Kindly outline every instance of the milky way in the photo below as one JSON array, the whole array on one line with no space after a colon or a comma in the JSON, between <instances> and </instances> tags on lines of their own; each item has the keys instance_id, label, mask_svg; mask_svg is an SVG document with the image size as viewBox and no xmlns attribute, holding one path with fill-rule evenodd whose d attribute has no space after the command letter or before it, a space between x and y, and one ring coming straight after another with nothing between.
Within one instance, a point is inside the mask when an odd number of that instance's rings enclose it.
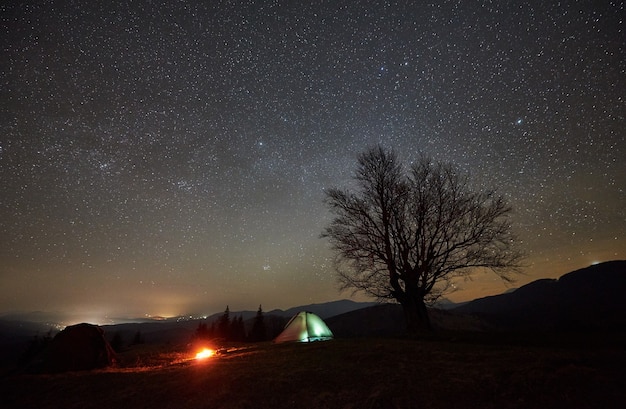
<instances>
[{"instance_id":1,"label":"milky way","mask_svg":"<svg viewBox=\"0 0 626 409\"><path fill-rule=\"evenodd\" d=\"M0 310L44 310L103 317L219 312L229 303L231 309L282 308L351 295L337 293L328 243L318 237L330 217L322 202L324 187L349 187L358 152L377 144L397 150L407 162L422 152L470 172L478 187L496 187L515 206L514 227L528 255L526 273L518 282L559 275L598 261L626 258L626 145L625 140L626 40L623 2L489 2L423 2L323 1L132 1L73 1L9 2L1 4L0 120ZM460 300L504 291L507 287L481 272L472 282L462 282L451 298Z\"/></svg>"}]
</instances>

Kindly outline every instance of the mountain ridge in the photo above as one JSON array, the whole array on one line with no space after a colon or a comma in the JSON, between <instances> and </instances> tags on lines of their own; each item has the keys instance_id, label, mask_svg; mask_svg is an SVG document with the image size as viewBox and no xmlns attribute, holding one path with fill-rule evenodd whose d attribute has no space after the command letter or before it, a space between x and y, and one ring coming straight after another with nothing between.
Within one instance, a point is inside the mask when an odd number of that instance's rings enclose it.
<instances>
[{"instance_id":1,"label":"mountain ridge","mask_svg":"<svg viewBox=\"0 0 626 409\"><path fill-rule=\"evenodd\" d=\"M615 260L588 266L563 275L557 279L538 279L512 291L480 298L458 305L446 305L430 310L436 327L467 331L502 330L610 330L620 326L626 327L626 270L626 260ZM403 319L400 306L396 304L381 304L373 302L358 302L346 299L321 303L308 304L289 308L285 310L275 309L263 313L274 326L303 310L313 312L336 328L339 335L346 334L350 336L396 334L402 332ZM192 336L201 321L210 323L222 316L223 312L206 317L182 317L107 325L101 325L107 333L120 332L126 335L139 331L151 342L166 340L174 342L182 342ZM0 345L15 344L61 328L50 320L50 314L37 312L32 316L39 317L40 322L19 321L11 318L20 316L0 315ZM241 316L248 326L258 311L230 311L231 318ZM355 326L363 327L357 330Z\"/></svg>"},{"instance_id":2,"label":"mountain ridge","mask_svg":"<svg viewBox=\"0 0 626 409\"><path fill-rule=\"evenodd\" d=\"M615 260L596 264L567 273L556 279L540 279L529 283L511 292L476 299L450 310L457 313L474 315L500 328L511 329L577 330L611 329L626 321L626 300L623 295L626 294L626 260Z\"/></svg>"}]
</instances>

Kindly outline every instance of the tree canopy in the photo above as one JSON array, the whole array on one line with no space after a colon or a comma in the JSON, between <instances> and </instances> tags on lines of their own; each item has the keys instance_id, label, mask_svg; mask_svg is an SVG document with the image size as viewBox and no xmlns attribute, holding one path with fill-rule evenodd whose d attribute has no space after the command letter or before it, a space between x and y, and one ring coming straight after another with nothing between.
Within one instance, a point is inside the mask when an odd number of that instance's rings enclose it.
<instances>
[{"instance_id":1,"label":"tree canopy","mask_svg":"<svg viewBox=\"0 0 626 409\"><path fill-rule=\"evenodd\" d=\"M377 146L359 155L355 174L356 188L355 192L333 188L326 190L326 203L334 217L321 236L328 238L336 254L336 266L341 287L363 292L379 299L395 299L403 306L409 332L421 327L430 327L426 305L449 291L454 278L467 277L478 268L490 270L504 280L511 281L511 273L518 271L522 254L516 247L516 240L511 230L509 216L512 210L503 196L492 190L476 191L470 184L469 175L448 163L435 162L423 155L407 167L398 159L396 153Z\"/></svg>"}]
</instances>

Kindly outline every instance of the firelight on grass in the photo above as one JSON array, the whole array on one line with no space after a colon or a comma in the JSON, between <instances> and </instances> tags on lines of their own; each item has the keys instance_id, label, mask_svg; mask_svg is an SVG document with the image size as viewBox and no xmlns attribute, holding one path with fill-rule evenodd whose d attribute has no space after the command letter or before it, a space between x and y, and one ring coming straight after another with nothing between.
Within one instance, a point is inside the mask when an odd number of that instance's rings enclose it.
<instances>
[{"instance_id":1,"label":"firelight on grass","mask_svg":"<svg viewBox=\"0 0 626 409\"><path fill-rule=\"evenodd\" d=\"M206 359L211 357L214 356L215 352L214 350L206 348L203 349L196 354L195 359L200 360Z\"/></svg>"}]
</instances>

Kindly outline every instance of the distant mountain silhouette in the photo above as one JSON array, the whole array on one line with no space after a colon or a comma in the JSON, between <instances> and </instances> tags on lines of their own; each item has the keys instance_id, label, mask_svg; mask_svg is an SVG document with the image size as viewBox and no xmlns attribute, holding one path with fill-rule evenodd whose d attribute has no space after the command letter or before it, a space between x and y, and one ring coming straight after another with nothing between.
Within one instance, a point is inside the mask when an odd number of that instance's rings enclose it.
<instances>
[{"instance_id":1,"label":"distant mountain silhouette","mask_svg":"<svg viewBox=\"0 0 626 409\"><path fill-rule=\"evenodd\" d=\"M323 303L303 305L301 306L289 308L288 310L273 310L268 312L268 314L282 316L290 318L301 311L308 311L314 313L323 319L356 310L376 305L379 304L374 302L357 302L345 299L341 300Z\"/></svg>"},{"instance_id":2,"label":"distant mountain silhouette","mask_svg":"<svg viewBox=\"0 0 626 409\"><path fill-rule=\"evenodd\" d=\"M503 330L583 331L604 330L624 330L626 326L626 260L601 263L568 273L557 279L540 279L503 294L481 298L455 307L453 303L445 302L430 310L431 320L436 328L466 331ZM265 311L266 321L270 332L280 330L286 321L298 312L304 310L313 312L323 318L337 337L368 336L382 336L404 333L404 319L401 307L396 304L383 304L341 300L324 303L303 305L285 310ZM176 318L102 326L109 340L117 332L127 343L135 333L140 332L147 343L184 343L190 340L201 322L210 323L222 316L222 311L203 319ZM39 312L26 314L6 314L0 317L0 348L7 353L0 355L0 364L15 357L34 336L46 334L55 325L49 323L52 318L49 314ZM250 327L256 311L230 311L230 317L240 316L244 319L246 327Z\"/></svg>"},{"instance_id":3,"label":"distant mountain silhouette","mask_svg":"<svg viewBox=\"0 0 626 409\"><path fill-rule=\"evenodd\" d=\"M270 315L279 317L290 318L302 311L307 311L312 312L324 319L336 315L378 304L374 302L357 302L350 300L344 299L322 303L309 304L292 307L286 310L276 309L268 311L264 311L264 315ZM244 310L242 311L230 311L230 317L240 316L245 320L256 317L257 311ZM220 311L205 318L210 322L218 319L224 314Z\"/></svg>"},{"instance_id":4,"label":"distant mountain silhouette","mask_svg":"<svg viewBox=\"0 0 626 409\"><path fill-rule=\"evenodd\" d=\"M211 323L218 320L224 313L220 312L204 318L177 317L165 319L150 319L142 318L112 325L102 325L106 337L110 342L116 333L121 338L126 346L138 331L146 343L161 343L184 344L191 340L200 323ZM25 349L35 336L43 336L52 330L52 336L62 327L58 324L63 318L60 314L40 312L13 312L0 315L0 367L9 362L13 362ZM283 311L279 309L264 312L268 335L276 334L282 331L284 324L296 313L303 310L312 312L325 319L331 316L340 314L377 304L370 302L357 302L345 299L326 303L308 304L295 307ZM230 318L241 316L249 332L257 312L253 311L230 311Z\"/></svg>"},{"instance_id":5,"label":"distant mountain silhouette","mask_svg":"<svg viewBox=\"0 0 626 409\"><path fill-rule=\"evenodd\" d=\"M534 281L511 292L499 295L480 298L453 309L454 313L472 314L499 328L506 329L572 330L574 331L623 329L626 322L626 260L596 264L564 275L558 279L542 279Z\"/></svg>"},{"instance_id":6,"label":"distant mountain silhouette","mask_svg":"<svg viewBox=\"0 0 626 409\"><path fill-rule=\"evenodd\" d=\"M103 326L109 339L117 332L126 340L130 339L136 332L140 332L147 343L160 343L164 342L183 343L191 339L200 322L209 323L217 321L224 313L219 312L202 319L191 319L171 318L170 319L136 323L127 323ZM376 305L372 302L357 302L346 299L324 303L303 305L284 310L277 309L264 312L269 334L279 333L288 320L298 312L303 311L310 311L324 319L336 315ZM231 318L241 316L245 323L246 329L250 330L257 311L228 311Z\"/></svg>"}]
</instances>

